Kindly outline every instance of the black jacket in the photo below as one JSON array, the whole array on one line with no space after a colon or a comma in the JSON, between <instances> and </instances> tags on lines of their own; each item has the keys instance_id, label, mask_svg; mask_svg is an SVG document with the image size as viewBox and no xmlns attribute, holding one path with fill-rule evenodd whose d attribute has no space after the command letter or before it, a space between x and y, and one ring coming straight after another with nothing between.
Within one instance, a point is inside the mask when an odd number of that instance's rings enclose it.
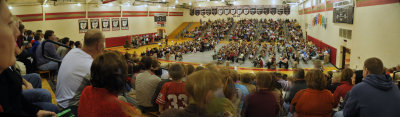
<instances>
[{"instance_id":1,"label":"black jacket","mask_svg":"<svg viewBox=\"0 0 400 117\"><path fill-rule=\"evenodd\" d=\"M23 97L22 92L22 77L14 70L12 70L9 68L5 70L0 74L0 95L1 93L0 100L0 104L2 107L5 113L27 116L35 116L39 109L38 107L30 103Z\"/></svg>"},{"instance_id":2,"label":"black jacket","mask_svg":"<svg viewBox=\"0 0 400 117\"><path fill-rule=\"evenodd\" d=\"M296 80L294 83L293 87L291 88L290 89L285 95L285 97L284 101L290 104L292 100L297 92L303 89L306 89L307 88L306 83L306 81L304 80Z\"/></svg>"}]
</instances>

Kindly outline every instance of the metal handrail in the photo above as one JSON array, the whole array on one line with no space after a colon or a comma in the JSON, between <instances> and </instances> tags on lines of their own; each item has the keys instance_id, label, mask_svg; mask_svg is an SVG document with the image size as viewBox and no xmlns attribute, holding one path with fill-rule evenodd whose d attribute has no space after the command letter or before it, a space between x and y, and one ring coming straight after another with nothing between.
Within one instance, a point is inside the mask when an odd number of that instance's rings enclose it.
<instances>
[{"instance_id":1,"label":"metal handrail","mask_svg":"<svg viewBox=\"0 0 400 117\"><path fill-rule=\"evenodd\" d=\"M41 46L42 46L41 50L42 52L42 56L46 59L56 62L61 63L61 60L56 59L48 56L44 54L45 50L45 44L48 42L59 45L60 46L67 47L65 48L71 49L72 49L72 48L64 44L50 40L47 40L43 41Z\"/></svg>"}]
</instances>

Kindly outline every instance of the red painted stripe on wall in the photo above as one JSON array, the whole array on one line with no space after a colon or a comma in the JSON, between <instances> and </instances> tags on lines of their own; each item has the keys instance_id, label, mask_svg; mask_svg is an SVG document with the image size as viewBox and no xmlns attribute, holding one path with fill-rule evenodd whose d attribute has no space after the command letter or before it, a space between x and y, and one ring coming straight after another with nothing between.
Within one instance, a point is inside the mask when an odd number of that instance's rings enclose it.
<instances>
[{"instance_id":1,"label":"red painted stripe on wall","mask_svg":"<svg viewBox=\"0 0 400 117\"><path fill-rule=\"evenodd\" d=\"M364 1L360 1L356 3L356 6L359 7L373 6L378 5L389 4L396 3L400 3L400 0L366 0Z\"/></svg>"},{"instance_id":2,"label":"red painted stripe on wall","mask_svg":"<svg viewBox=\"0 0 400 117\"><path fill-rule=\"evenodd\" d=\"M45 13L45 15L62 15L75 14L85 14L85 12L59 12L57 13Z\"/></svg>"},{"instance_id":3,"label":"red painted stripe on wall","mask_svg":"<svg viewBox=\"0 0 400 117\"><path fill-rule=\"evenodd\" d=\"M42 21L43 19L43 14L26 14L22 15L16 15L17 17L21 19L22 22L26 22L37 21ZM33 17L35 18L32 18Z\"/></svg>"},{"instance_id":4,"label":"red painted stripe on wall","mask_svg":"<svg viewBox=\"0 0 400 117\"><path fill-rule=\"evenodd\" d=\"M79 16L75 17L63 17L51 18L47 18L44 20L56 20L69 19L76 19L85 18L85 16Z\"/></svg>"}]
</instances>

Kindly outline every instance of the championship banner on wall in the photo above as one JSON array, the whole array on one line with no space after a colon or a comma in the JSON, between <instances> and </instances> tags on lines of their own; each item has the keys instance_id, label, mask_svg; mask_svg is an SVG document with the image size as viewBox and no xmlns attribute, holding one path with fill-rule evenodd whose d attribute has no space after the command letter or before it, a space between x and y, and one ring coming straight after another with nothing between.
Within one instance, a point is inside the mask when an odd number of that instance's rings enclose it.
<instances>
[{"instance_id":1,"label":"championship banner on wall","mask_svg":"<svg viewBox=\"0 0 400 117\"><path fill-rule=\"evenodd\" d=\"M212 14L215 15L217 14L217 7L212 7Z\"/></svg>"},{"instance_id":2,"label":"championship banner on wall","mask_svg":"<svg viewBox=\"0 0 400 117\"><path fill-rule=\"evenodd\" d=\"M195 12L195 11L192 7L190 10L190 15L193 16Z\"/></svg>"},{"instance_id":3,"label":"championship banner on wall","mask_svg":"<svg viewBox=\"0 0 400 117\"><path fill-rule=\"evenodd\" d=\"M230 12L232 15L236 14L236 7L231 7L230 10L231 8Z\"/></svg>"},{"instance_id":4,"label":"championship banner on wall","mask_svg":"<svg viewBox=\"0 0 400 117\"><path fill-rule=\"evenodd\" d=\"M259 15L263 14L263 7L262 6L258 6L257 9L257 14Z\"/></svg>"},{"instance_id":5,"label":"championship banner on wall","mask_svg":"<svg viewBox=\"0 0 400 117\"><path fill-rule=\"evenodd\" d=\"M264 14L268 15L270 13L269 6L266 6L265 4L264 9Z\"/></svg>"},{"instance_id":6,"label":"championship banner on wall","mask_svg":"<svg viewBox=\"0 0 400 117\"><path fill-rule=\"evenodd\" d=\"M128 19L129 18L121 18L121 30L129 30Z\"/></svg>"},{"instance_id":7,"label":"championship banner on wall","mask_svg":"<svg viewBox=\"0 0 400 117\"><path fill-rule=\"evenodd\" d=\"M79 33L83 33L87 32L88 28L88 19L80 19L78 20L79 26Z\"/></svg>"},{"instance_id":8,"label":"championship banner on wall","mask_svg":"<svg viewBox=\"0 0 400 117\"><path fill-rule=\"evenodd\" d=\"M196 8L195 10L195 14L196 16L200 15L201 10L199 9L201 8Z\"/></svg>"},{"instance_id":9,"label":"championship banner on wall","mask_svg":"<svg viewBox=\"0 0 400 117\"><path fill-rule=\"evenodd\" d=\"M255 6L251 6L250 11L250 12L252 15L256 14L256 10Z\"/></svg>"},{"instance_id":10,"label":"championship banner on wall","mask_svg":"<svg viewBox=\"0 0 400 117\"><path fill-rule=\"evenodd\" d=\"M120 30L120 24L119 23L120 19L118 18L112 18L112 29L113 31L117 31Z\"/></svg>"},{"instance_id":11,"label":"championship banner on wall","mask_svg":"<svg viewBox=\"0 0 400 117\"><path fill-rule=\"evenodd\" d=\"M222 11L224 11L223 7L219 7L217 8L218 10L218 14L221 15L225 12Z\"/></svg>"},{"instance_id":12,"label":"championship banner on wall","mask_svg":"<svg viewBox=\"0 0 400 117\"><path fill-rule=\"evenodd\" d=\"M206 12L206 8L202 8L201 11L201 15L203 15L204 16Z\"/></svg>"},{"instance_id":13,"label":"championship banner on wall","mask_svg":"<svg viewBox=\"0 0 400 117\"><path fill-rule=\"evenodd\" d=\"M227 16L230 12L230 11L229 7L224 7L224 12Z\"/></svg>"},{"instance_id":14,"label":"championship banner on wall","mask_svg":"<svg viewBox=\"0 0 400 117\"><path fill-rule=\"evenodd\" d=\"M249 14L249 7L247 6L246 5L243 9L243 13L246 15Z\"/></svg>"},{"instance_id":15,"label":"championship banner on wall","mask_svg":"<svg viewBox=\"0 0 400 117\"><path fill-rule=\"evenodd\" d=\"M91 29L100 29L100 24L99 26L100 22L99 24L99 19L90 19Z\"/></svg>"},{"instance_id":16,"label":"championship banner on wall","mask_svg":"<svg viewBox=\"0 0 400 117\"><path fill-rule=\"evenodd\" d=\"M270 9L270 13L273 15L277 14L276 13L276 7L275 6L271 6Z\"/></svg>"},{"instance_id":17,"label":"championship banner on wall","mask_svg":"<svg viewBox=\"0 0 400 117\"><path fill-rule=\"evenodd\" d=\"M283 6L278 6L277 9L277 14L282 15L283 13Z\"/></svg>"},{"instance_id":18,"label":"championship banner on wall","mask_svg":"<svg viewBox=\"0 0 400 117\"><path fill-rule=\"evenodd\" d=\"M207 8L206 9L206 13L207 15L211 15L211 8L209 7Z\"/></svg>"},{"instance_id":19,"label":"championship banner on wall","mask_svg":"<svg viewBox=\"0 0 400 117\"><path fill-rule=\"evenodd\" d=\"M102 23L102 31L110 31L110 19L108 18L103 18L101 19Z\"/></svg>"},{"instance_id":20,"label":"championship banner on wall","mask_svg":"<svg viewBox=\"0 0 400 117\"><path fill-rule=\"evenodd\" d=\"M242 7L241 6L237 6L237 14L239 14L239 15L243 13Z\"/></svg>"},{"instance_id":21,"label":"championship banner on wall","mask_svg":"<svg viewBox=\"0 0 400 117\"><path fill-rule=\"evenodd\" d=\"M284 13L285 15L289 15L290 13L290 6L286 6L285 8L284 6Z\"/></svg>"}]
</instances>

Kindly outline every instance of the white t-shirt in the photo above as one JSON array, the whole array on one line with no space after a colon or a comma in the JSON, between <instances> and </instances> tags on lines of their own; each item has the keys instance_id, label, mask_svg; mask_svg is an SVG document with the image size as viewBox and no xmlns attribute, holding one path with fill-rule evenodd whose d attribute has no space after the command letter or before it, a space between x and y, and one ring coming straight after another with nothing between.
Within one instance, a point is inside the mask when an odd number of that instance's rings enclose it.
<instances>
[{"instance_id":1,"label":"white t-shirt","mask_svg":"<svg viewBox=\"0 0 400 117\"><path fill-rule=\"evenodd\" d=\"M61 65L59 70L58 77L55 95L56 93L56 100L59 106L65 108L69 106L70 106L71 100L76 94L77 92L80 96L80 94L83 89L81 85L84 84L88 83L89 79L88 79L90 75L90 68L92 64L93 58L88 54L82 50L78 48L75 48L70 51L64 58ZM81 87L82 89L79 88Z\"/></svg>"}]
</instances>

